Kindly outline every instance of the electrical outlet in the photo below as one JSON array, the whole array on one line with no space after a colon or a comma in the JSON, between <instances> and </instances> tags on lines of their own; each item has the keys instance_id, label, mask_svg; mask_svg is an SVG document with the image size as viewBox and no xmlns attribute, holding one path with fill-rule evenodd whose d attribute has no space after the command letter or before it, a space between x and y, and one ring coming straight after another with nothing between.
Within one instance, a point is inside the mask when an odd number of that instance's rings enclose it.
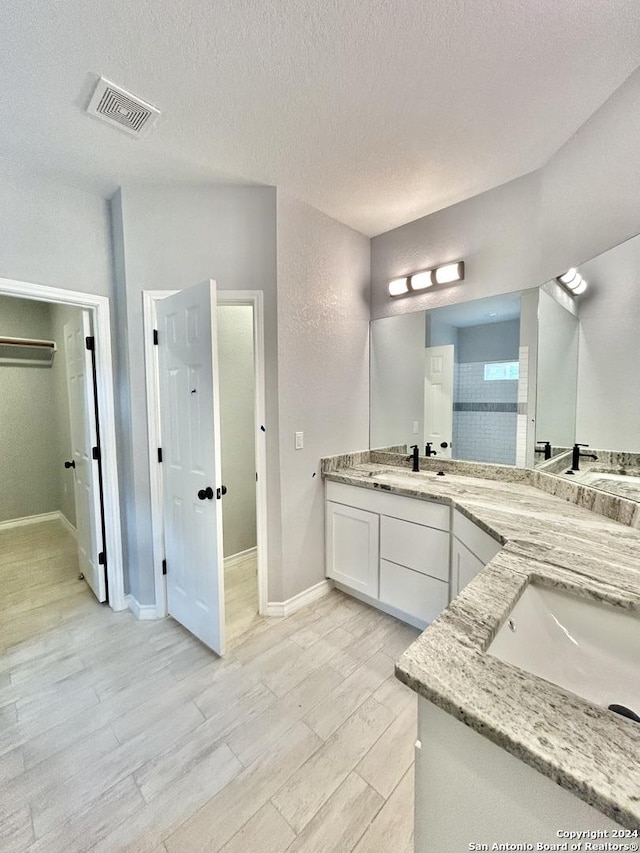
<instances>
[{"instance_id":1,"label":"electrical outlet","mask_svg":"<svg viewBox=\"0 0 640 853\"><path fill-rule=\"evenodd\" d=\"M419 423L418 421L414 421L413 424L413 434L416 435L418 434L419 430Z\"/></svg>"},{"instance_id":2,"label":"electrical outlet","mask_svg":"<svg viewBox=\"0 0 640 853\"><path fill-rule=\"evenodd\" d=\"M304 445L304 434L301 430L300 432L295 432L295 449L298 450L303 449Z\"/></svg>"}]
</instances>

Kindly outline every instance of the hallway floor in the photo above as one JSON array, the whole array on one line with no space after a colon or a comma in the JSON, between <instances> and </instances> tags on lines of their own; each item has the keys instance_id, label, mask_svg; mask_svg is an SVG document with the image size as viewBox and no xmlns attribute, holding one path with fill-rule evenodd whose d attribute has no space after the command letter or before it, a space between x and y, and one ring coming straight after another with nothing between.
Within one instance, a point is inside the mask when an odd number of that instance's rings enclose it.
<instances>
[{"instance_id":1,"label":"hallway floor","mask_svg":"<svg viewBox=\"0 0 640 853\"><path fill-rule=\"evenodd\" d=\"M220 660L172 620L139 622L128 612L116 614L95 602L85 582L78 581L74 541L56 521L0 531L0 847L1 851L141 851L179 853L261 851L408 853L412 850L413 749L416 721L416 696L393 677L393 660L419 632L336 592L285 620L258 619L228 655Z\"/></svg>"}]
</instances>

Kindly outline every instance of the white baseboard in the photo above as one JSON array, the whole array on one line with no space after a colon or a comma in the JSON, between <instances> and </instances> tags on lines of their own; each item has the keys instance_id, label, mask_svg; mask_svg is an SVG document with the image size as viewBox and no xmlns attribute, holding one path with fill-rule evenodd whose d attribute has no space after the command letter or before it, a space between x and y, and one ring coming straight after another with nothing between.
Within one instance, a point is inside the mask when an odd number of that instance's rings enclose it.
<instances>
[{"instance_id":1,"label":"white baseboard","mask_svg":"<svg viewBox=\"0 0 640 853\"><path fill-rule=\"evenodd\" d=\"M59 511L47 513L14 519L10 519L0 523L0 530L10 529L12 528L30 525L30 524L41 523L55 520L59 520L61 515Z\"/></svg>"},{"instance_id":2,"label":"white baseboard","mask_svg":"<svg viewBox=\"0 0 640 853\"><path fill-rule=\"evenodd\" d=\"M224 565L225 569L232 568L236 565L250 559L257 559L257 545L251 548L237 553L224 558Z\"/></svg>"},{"instance_id":3,"label":"white baseboard","mask_svg":"<svg viewBox=\"0 0 640 853\"><path fill-rule=\"evenodd\" d=\"M322 597L329 593L333 588L333 583L326 579L317 584L301 592L287 600L282 602L268 602L266 610L266 616L284 617L288 616L305 606Z\"/></svg>"},{"instance_id":4,"label":"white baseboard","mask_svg":"<svg viewBox=\"0 0 640 853\"><path fill-rule=\"evenodd\" d=\"M58 511L58 516L59 520L64 528L75 538L77 539L77 529L71 523L67 518L62 511Z\"/></svg>"},{"instance_id":5,"label":"white baseboard","mask_svg":"<svg viewBox=\"0 0 640 853\"><path fill-rule=\"evenodd\" d=\"M137 619L142 620L153 620L158 618L155 604L153 605L141 605L134 596L130 594L125 596L125 600L128 607Z\"/></svg>"}]
</instances>

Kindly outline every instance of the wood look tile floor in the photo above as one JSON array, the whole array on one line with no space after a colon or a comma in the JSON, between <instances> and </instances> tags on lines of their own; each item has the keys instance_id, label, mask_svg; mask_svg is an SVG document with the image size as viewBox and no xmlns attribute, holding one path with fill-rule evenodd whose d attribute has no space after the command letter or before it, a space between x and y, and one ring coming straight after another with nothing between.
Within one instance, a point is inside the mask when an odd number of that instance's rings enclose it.
<instances>
[{"instance_id":1,"label":"wood look tile floor","mask_svg":"<svg viewBox=\"0 0 640 853\"><path fill-rule=\"evenodd\" d=\"M416 724L416 696L393 677L393 661L415 637L418 631L337 592L283 620L254 618L224 659L217 658L172 619L144 622L97 604L84 582L78 580L74 541L56 521L0 531L0 848L3 852L146 851L150 853L195 853L199 851L289 853L409 853L413 848L413 747Z\"/></svg>"}]
</instances>

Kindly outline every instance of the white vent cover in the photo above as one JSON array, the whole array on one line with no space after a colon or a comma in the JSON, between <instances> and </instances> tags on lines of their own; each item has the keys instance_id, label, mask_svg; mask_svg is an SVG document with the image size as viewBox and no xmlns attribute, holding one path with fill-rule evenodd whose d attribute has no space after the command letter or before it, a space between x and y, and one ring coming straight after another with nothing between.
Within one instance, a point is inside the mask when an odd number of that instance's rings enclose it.
<instances>
[{"instance_id":1,"label":"white vent cover","mask_svg":"<svg viewBox=\"0 0 640 853\"><path fill-rule=\"evenodd\" d=\"M160 114L158 109L134 96L130 93L112 83L104 78L100 78L87 108L88 113L124 131L133 136L140 137L146 133L152 128Z\"/></svg>"}]
</instances>

